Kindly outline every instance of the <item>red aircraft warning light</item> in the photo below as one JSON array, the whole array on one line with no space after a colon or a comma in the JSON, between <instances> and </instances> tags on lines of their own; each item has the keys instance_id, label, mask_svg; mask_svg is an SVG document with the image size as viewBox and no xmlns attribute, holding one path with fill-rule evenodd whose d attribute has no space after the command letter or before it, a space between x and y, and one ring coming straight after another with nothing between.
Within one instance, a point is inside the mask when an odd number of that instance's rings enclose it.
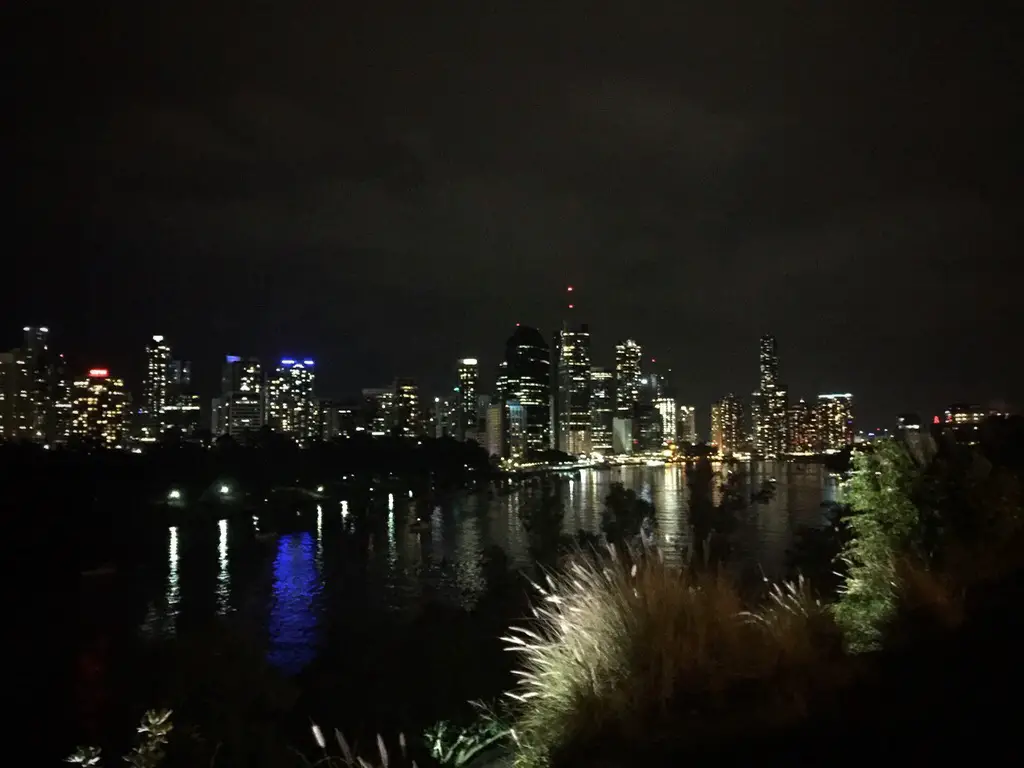
<instances>
[{"instance_id":1,"label":"red aircraft warning light","mask_svg":"<svg viewBox=\"0 0 1024 768\"><path fill-rule=\"evenodd\" d=\"M89 370L88 375L91 378L105 378L109 377L109 370L106 368L93 368Z\"/></svg>"}]
</instances>

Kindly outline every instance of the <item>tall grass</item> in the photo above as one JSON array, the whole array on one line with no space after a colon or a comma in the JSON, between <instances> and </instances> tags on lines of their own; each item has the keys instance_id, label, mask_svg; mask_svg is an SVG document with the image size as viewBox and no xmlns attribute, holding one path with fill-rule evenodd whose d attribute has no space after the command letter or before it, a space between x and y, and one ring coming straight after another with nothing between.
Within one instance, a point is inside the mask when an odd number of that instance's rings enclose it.
<instances>
[{"instance_id":1,"label":"tall grass","mask_svg":"<svg viewBox=\"0 0 1024 768\"><path fill-rule=\"evenodd\" d=\"M667 730L704 723L728 707L730 719L785 716L802 709L810 676L801 675L795 689L786 685L787 670L815 663L836 648L834 624L802 580L775 589L765 605L752 609L746 605L733 580L723 572L702 573L672 568L655 552L620 553L611 547L608 558L577 557L537 586L539 598L531 625L516 627L505 639L508 649L520 655L519 686L511 695L519 703L515 731L520 766L545 765L558 753L612 734L631 741L648 739L663 724Z\"/></svg>"}]
</instances>

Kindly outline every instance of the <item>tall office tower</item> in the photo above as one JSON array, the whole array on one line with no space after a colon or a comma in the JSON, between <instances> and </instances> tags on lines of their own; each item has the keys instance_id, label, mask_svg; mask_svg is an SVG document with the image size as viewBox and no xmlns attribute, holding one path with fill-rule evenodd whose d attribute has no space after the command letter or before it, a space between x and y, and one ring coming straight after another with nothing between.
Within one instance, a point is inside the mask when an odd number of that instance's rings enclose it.
<instances>
[{"instance_id":1,"label":"tall office tower","mask_svg":"<svg viewBox=\"0 0 1024 768\"><path fill-rule=\"evenodd\" d=\"M615 417L625 419L632 419L637 405L640 401L642 383L641 360L642 351L640 345L632 339L628 339L616 345L615 350Z\"/></svg>"},{"instance_id":2,"label":"tall office tower","mask_svg":"<svg viewBox=\"0 0 1024 768\"><path fill-rule=\"evenodd\" d=\"M52 431L50 435L51 442L58 444L65 444L70 440L71 434L72 412L72 384L66 360L64 354L57 354L54 359L52 374Z\"/></svg>"},{"instance_id":3,"label":"tall office tower","mask_svg":"<svg viewBox=\"0 0 1024 768\"><path fill-rule=\"evenodd\" d=\"M523 455L531 459L550 448L552 431L551 412L551 351L538 329L518 324L505 344L505 358L498 372L498 383L495 396L497 401L507 403L515 401L522 410L524 420Z\"/></svg>"},{"instance_id":4,"label":"tall office tower","mask_svg":"<svg viewBox=\"0 0 1024 768\"><path fill-rule=\"evenodd\" d=\"M696 427L696 407L691 405L679 405L678 410L677 440L680 444L689 445L695 445L698 441Z\"/></svg>"},{"instance_id":5,"label":"tall office tower","mask_svg":"<svg viewBox=\"0 0 1024 768\"><path fill-rule=\"evenodd\" d=\"M318 411L320 419L320 425L319 429L322 440L326 441L349 437L355 432L356 424L356 408L352 403L330 399L318 398Z\"/></svg>"},{"instance_id":6,"label":"tall office tower","mask_svg":"<svg viewBox=\"0 0 1024 768\"><path fill-rule=\"evenodd\" d=\"M786 434L788 403L788 390L778 382L778 372L779 366L775 336L766 335L761 337L759 351L759 387L753 399L753 439L755 452L762 456L771 458L783 455L788 447Z\"/></svg>"},{"instance_id":7,"label":"tall office tower","mask_svg":"<svg viewBox=\"0 0 1024 768\"><path fill-rule=\"evenodd\" d=\"M713 404L711 414L711 442L717 447L720 454L724 456L729 456L739 451L743 439L741 403L735 395L730 394Z\"/></svg>"},{"instance_id":8,"label":"tall office tower","mask_svg":"<svg viewBox=\"0 0 1024 768\"><path fill-rule=\"evenodd\" d=\"M558 335L557 381L558 449L569 454L589 454L591 450L590 375L591 362L590 353L590 335L588 325L583 324L573 329L566 323Z\"/></svg>"},{"instance_id":9,"label":"tall office tower","mask_svg":"<svg viewBox=\"0 0 1024 768\"><path fill-rule=\"evenodd\" d=\"M655 399L654 405L659 415L661 423L661 436L662 440L666 445L670 444L675 445L678 440L678 435L677 431L678 427L679 413L677 404L675 400L667 397Z\"/></svg>"},{"instance_id":10,"label":"tall office tower","mask_svg":"<svg viewBox=\"0 0 1024 768\"><path fill-rule=\"evenodd\" d=\"M15 352L18 359L18 382L14 408L17 425L18 437L38 442L47 442L52 439L54 426L52 379L53 365L48 343L49 331L47 327L25 326L22 348Z\"/></svg>"},{"instance_id":11,"label":"tall office tower","mask_svg":"<svg viewBox=\"0 0 1024 768\"><path fill-rule=\"evenodd\" d=\"M392 414L393 410L394 390L392 387L362 389L362 409L361 419L364 429L374 436L383 436L389 433L393 424Z\"/></svg>"},{"instance_id":12,"label":"tall office tower","mask_svg":"<svg viewBox=\"0 0 1024 768\"><path fill-rule=\"evenodd\" d=\"M478 360L474 358L464 358L458 361L458 381L457 394L459 421L456 437L460 440L464 440L475 435L477 431L478 419L478 389L479 373Z\"/></svg>"},{"instance_id":13,"label":"tall office tower","mask_svg":"<svg viewBox=\"0 0 1024 768\"><path fill-rule=\"evenodd\" d=\"M816 419L814 406L801 399L789 407L787 421L788 443L788 452L792 454L804 454L816 452L818 441L816 430Z\"/></svg>"},{"instance_id":14,"label":"tall office tower","mask_svg":"<svg viewBox=\"0 0 1024 768\"><path fill-rule=\"evenodd\" d=\"M169 403L171 392L171 350L163 335L154 335L146 348L146 367L143 384L143 395L140 413L140 440L148 442L155 441L164 430L164 411Z\"/></svg>"},{"instance_id":15,"label":"tall office tower","mask_svg":"<svg viewBox=\"0 0 1024 768\"><path fill-rule=\"evenodd\" d=\"M764 391L770 388L777 386L779 365L777 350L777 343L775 337L771 335L764 335L760 337L759 356L759 390Z\"/></svg>"},{"instance_id":16,"label":"tall office tower","mask_svg":"<svg viewBox=\"0 0 1024 768\"><path fill-rule=\"evenodd\" d=\"M71 389L71 437L94 446L109 448L123 448L127 437L130 398L122 379L111 377L107 368L94 368L89 370L87 377L73 382Z\"/></svg>"},{"instance_id":17,"label":"tall office tower","mask_svg":"<svg viewBox=\"0 0 1024 768\"><path fill-rule=\"evenodd\" d=\"M200 399L198 393L194 392L192 387L191 366L190 361L172 360L167 367L167 396L161 412L161 432L181 438L193 437L200 427Z\"/></svg>"},{"instance_id":18,"label":"tall office tower","mask_svg":"<svg viewBox=\"0 0 1024 768\"><path fill-rule=\"evenodd\" d=\"M398 435L405 437L418 437L423 435L423 428L421 408L418 387L412 378L396 378L393 387L392 413L393 417L392 429L396 431Z\"/></svg>"},{"instance_id":19,"label":"tall office tower","mask_svg":"<svg viewBox=\"0 0 1024 768\"><path fill-rule=\"evenodd\" d=\"M612 442L615 394L615 381L613 372L607 368L597 367L591 367L591 451L604 455L612 453Z\"/></svg>"},{"instance_id":20,"label":"tall office tower","mask_svg":"<svg viewBox=\"0 0 1024 768\"><path fill-rule=\"evenodd\" d=\"M318 401L315 395L315 362L311 359L283 358L268 379L266 389L266 421L272 430L291 437L301 446L307 446L320 436L319 426Z\"/></svg>"},{"instance_id":21,"label":"tall office tower","mask_svg":"<svg viewBox=\"0 0 1024 768\"><path fill-rule=\"evenodd\" d=\"M432 406L429 414L430 424L426 433L438 439L446 437L454 438L457 430L458 422L458 393L453 391L452 396L434 397Z\"/></svg>"},{"instance_id":22,"label":"tall office tower","mask_svg":"<svg viewBox=\"0 0 1024 768\"><path fill-rule=\"evenodd\" d=\"M227 355L222 371L221 395L216 401L211 425L214 436L227 435L239 442L246 441L265 425L264 388L263 368L257 359Z\"/></svg>"},{"instance_id":23,"label":"tall office tower","mask_svg":"<svg viewBox=\"0 0 1024 768\"><path fill-rule=\"evenodd\" d=\"M817 438L822 449L827 452L836 452L854 443L853 394L819 394L816 408Z\"/></svg>"},{"instance_id":24,"label":"tall office tower","mask_svg":"<svg viewBox=\"0 0 1024 768\"><path fill-rule=\"evenodd\" d=\"M17 396L17 385L19 377L19 366L15 352L0 353L0 440L15 440L19 431L16 417L15 404Z\"/></svg>"}]
</instances>

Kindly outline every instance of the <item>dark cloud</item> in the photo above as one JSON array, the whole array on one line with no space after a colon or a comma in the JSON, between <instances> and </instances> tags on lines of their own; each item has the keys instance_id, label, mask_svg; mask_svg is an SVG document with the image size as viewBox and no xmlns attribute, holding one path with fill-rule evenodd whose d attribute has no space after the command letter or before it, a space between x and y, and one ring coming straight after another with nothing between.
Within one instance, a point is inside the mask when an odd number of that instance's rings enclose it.
<instances>
[{"instance_id":1,"label":"dark cloud","mask_svg":"<svg viewBox=\"0 0 1024 768\"><path fill-rule=\"evenodd\" d=\"M145 4L31 5L12 19L11 179L20 193L15 236L40 258L19 262L16 282L36 285L60 263L73 278L43 294L28 293L4 309L11 329L40 314L89 354L109 354L131 366L150 327L159 327L209 371L221 352L307 350L321 357L327 389L347 392L403 373L440 389L455 358L473 353L492 366L516 320L550 330L561 317L564 285L578 285L579 313L592 323L599 357L607 363L613 341L632 334L677 370L685 395L702 407L723 392L754 387L756 335L770 330L780 336L784 375L798 393L853 389L872 418L959 398L1008 398L1020 390L1020 366L998 355L1023 323L1014 268L1021 246L1019 64L1012 20L996 3L979 10L920 4L761 2L608 4L376 3L358 6L298 2Z\"/></svg>"}]
</instances>

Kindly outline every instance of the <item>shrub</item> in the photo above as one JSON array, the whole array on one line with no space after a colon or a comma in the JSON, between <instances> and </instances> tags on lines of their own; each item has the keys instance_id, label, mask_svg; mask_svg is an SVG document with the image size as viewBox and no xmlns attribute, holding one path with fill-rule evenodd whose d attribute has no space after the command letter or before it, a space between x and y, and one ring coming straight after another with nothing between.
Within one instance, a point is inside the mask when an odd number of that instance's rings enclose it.
<instances>
[{"instance_id":1,"label":"shrub","mask_svg":"<svg viewBox=\"0 0 1024 768\"><path fill-rule=\"evenodd\" d=\"M670 568L657 553L634 553L622 558L613 549L604 562L578 557L537 587L540 594L533 626L516 627L504 640L520 657L519 688L510 695L519 703L514 727L520 765L546 765L555 754L612 734L627 740L650 740L662 724L677 730L690 716L693 736L717 713L728 712L723 720L740 729L743 717L786 716L782 702L799 703L801 692L785 689L786 669L812 663L830 648L816 636L822 630L834 632L833 623L802 581L778 589L766 609L748 612L733 581L722 572L698 573Z\"/></svg>"},{"instance_id":2,"label":"shrub","mask_svg":"<svg viewBox=\"0 0 1024 768\"><path fill-rule=\"evenodd\" d=\"M884 630L896 614L898 591L897 559L914 553L916 544L921 534L921 515L913 500L918 473L912 458L901 444L894 441L878 443L871 452L857 452L853 459L854 471L842 490L852 512L846 519L851 534L841 556L847 567L845 582L840 586L838 602L832 607L835 619L844 632L847 648L854 653L878 648Z\"/></svg>"}]
</instances>

